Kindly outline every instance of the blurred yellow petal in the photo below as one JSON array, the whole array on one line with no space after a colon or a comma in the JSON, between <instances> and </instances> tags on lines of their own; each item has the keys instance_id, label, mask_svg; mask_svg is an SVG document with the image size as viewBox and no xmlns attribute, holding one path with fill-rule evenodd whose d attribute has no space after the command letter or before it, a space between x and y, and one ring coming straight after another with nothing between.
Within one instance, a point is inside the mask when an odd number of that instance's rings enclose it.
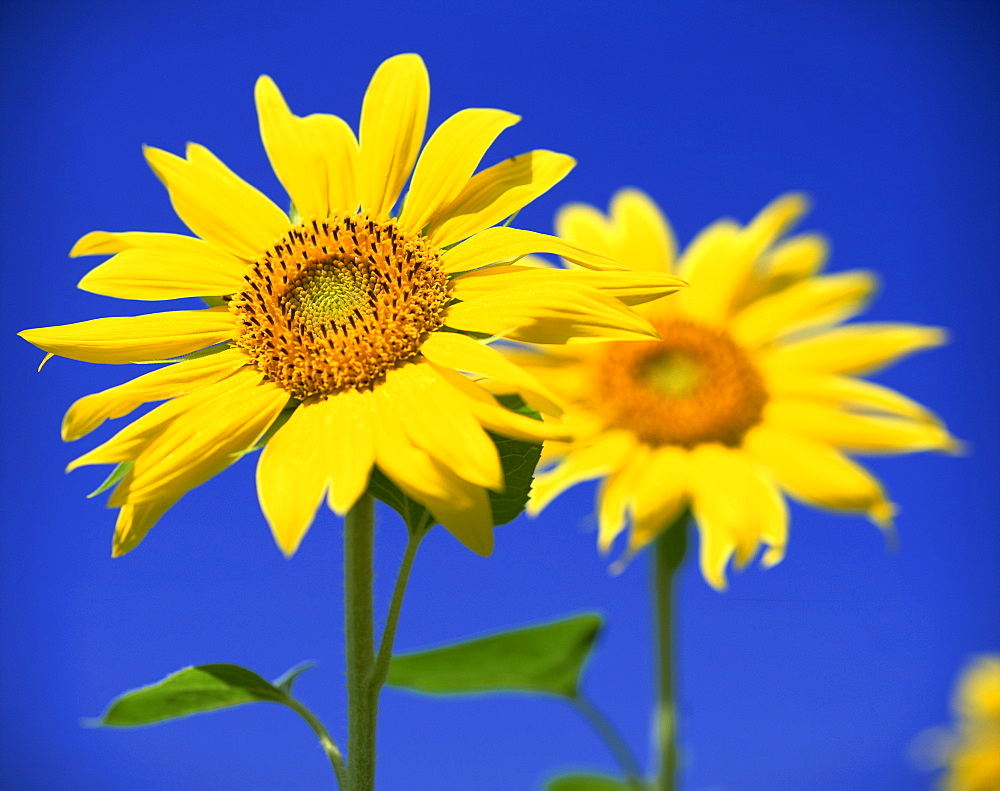
<instances>
[{"instance_id":1,"label":"blurred yellow petal","mask_svg":"<svg viewBox=\"0 0 1000 791\"><path fill-rule=\"evenodd\" d=\"M441 524L469 549L481 555L490 555L493 549L492 514L485 489L470 483L436 461L426 452L411 444L402 421L393 403L378 389L374 395L376 419L375 424L375 440L376 460L380 470L409 496L426 507Z\"/></svg>"},{"instance_id":2,"label":"blurred yellow petal","mask_svg":"<svg viewBox=\"0 0 1000 791\"><path fill-rule=\"evenodd\" d=\"M558 417L562 410L558 403L558 398L533 376L500 353L483 343L457 333L435 332L421 346L421 354L433 363L497 380L513 386L520 392L530 393L541 400L548 413Z\"/></svg>"},{"instance_id":3,"label":"blurred yellow petal","mask_svg":"<svg viewBox=\"0 0 1000 791\"><path fill-rule=\"evenodd\" d=\"M417 54L403 54L385 60L376 70L364 98L360 124L360 148L358 182L362 208L378 217L388 217L414 167L425 131L429 100L429 79L422 59Z\"/></svg>"},{"instance_id":4,"label":"blurred yellow petal","mask_svg":"<svg viewBox=\"0 0 1000 791\"><path fill-rule=\"evenodd\" d=\"M876 285L875 276L866 272L847 272L828 276L806 279L783 290L755 301L733 318L729 328L735 340L745 346L754 348L763 346L786 334L837 323L854 316L866 306Z\"/></svg>"},{"instance_id":5,"label":"blurred yellow petal","mask_svg":"<svg viewBox=\"0 0 1000 791\"><path fill-rule=\"evenodd\" d=\"M428 225L427 235L432 245L442 248L447 247L500 222L515 213L563 179L575 165L575 159L566 155L544 150L536 150L510 158L473 176L453 200L442 206Z\"/></svg>"},{"instance_id":6,"label":"blurred yellow petal","mask_svg":"<svg viewBox=\"0 0 1000 791\"><path fill-rule=\"evenodd\" d=\"M650 448L644 444L636 444L630 457L603 482L598 493L598 549L605 554L610 548L614 540L625 528L632 499L632 487L635 480L642 472L650 455Z\"/></svg>"},{"instance_id":7,"label":"blurred yellow petal","mask_svg":"<svg viewBox=\"0 0 1000 791\"><path fill-rule=\"evenodd\" d=\"M235 375L221 384L232 381L232 386L211 399L179 415L169 423L168 429L161 432L145 445L136 458L130 474L132 479L127 486L122 482L109 501L112 506L163 499L184 494L220 472L238 459L240 454L254 445L287 404L288 393L269 382L260 382L258 372L248 372L245 376Z\"/></svg>"},{"instance_id":8,"label":"blurred yellow petal","mask_svg":"<svg viewBox=\"0 0 1000 791\"><path fill-rule=\"evenodd\" d=\"M165 360L185 354L232 339L235 331L235 318L225 307L202 310L163 312L134 317L117 317L97 319L71 324L26 330L18 333L22 338L49 353L85 362L119 364Z\"/></svg>"},{"instance_id":9,"label":"blurred yellow petal","mask_svg":"<svg viewBox=\"0 0 1000 791\"><path fill-rule=\"evenodd\" d=\"M787 233L810 208L808 198L802 193L788 193L777 198L765 207L746 227L743 233L749 244L752 257L758 257L777 242L780 237Z\"/></svg>"},{"instance_id":10,"label":"blurred yellow petal","mask_svg":"<svg viewBox=\"0 0 1000 791\"><path fill-rule=\"evenodd\" d=\"M188 144L186 159L156 148L144 147L147 162L167 188L176 213L198 236L215 243L239 258L254 260L289 229L289 218L269 199L235 174L205 148L196 144Z\"/></svg>"},{"instance_id":11,"label":"blurred yellow petal","mask_svg":"<svg viewBox=\"0 0 1000 791\"><path fill-rule=\"evenodd\" d=\"M763 425L750 430L744 440L744 448L771 472L779 485L792 496L812 505L843 511L866 513L875 522L884 528L890 526L894 510L878 481L862 467L829 445L785 430Z\"/></svg>"},{"instance_id":12,"label":"blurred yellow petal","mask_svg":"<svg viewBox=\"0 0 1000 791\"><path fill-rule=\"evenodd\" d=\"M825 239L817 234L801 234L777 243L765 258L765 278L769 284L769 291L815 275L823 269L830 250Z\"/></svg>"},{"instance_id":13,"label":"blurred yellow petal","mask_svg":"<svg viewBox=\"0 0 1000 791\"><path fill-rule=\"evenodd\" d=\"M849 452L875 454L908 453L926 450L957 450L957 443L940 424L893 416L864 415L848 412L828 404L788 398L774 399L765 410L765 420L769 425L815 439Z\"/></svg>"},{"instance_id":14,"label":"blurred yellow petal","mask_svg":"<svg viewBox=\"0 0 1000 791\"><path fill-rule=\"evenodd\" d=\"M385 383L378 389L386 401L392 402L400 413L407 416L403 424L408 436L414 445L429 454L435 461L475 485L501 491L504 485L503 470L494 444L473 415L466 398L438 375L431 365L417 363L405 365L387 373Z\"/></svg>"},{"instance_id":15,"label":"blurred yellow petal","mask_svg":"<svg viewBox=\"0 0 1000 791\"><path fill-rule=\"evenodd\" d=\"M572 203L563 207L557 212L554 223L557 236L586 249L592 250L609 258L614 257L614 235L609 220L598 210L590 205L579 203ZM629 266L629 262L622 261L623 266Z\"/></svg>"},{"instance_id":16,"label":"blurred yellow petal","mask_svg":"<svg viewBox=\"0 0 1000 791\"><path fill-rule=\"evenodd\" d=\"M70 255L98 254L80 251L95 247L100 251L109 247L119 247L120 251L110 259L94 268L82 278L77 286L83 290L102 295L126 299L153 300L226 295L240 290L246 284L243 279L245 264L230 254L198 238L168 234L110 234L95 231L80 240ZM131 239L116 239L112 237L131 237Z\"/></svg>"},{"instance_id":17,"label":"blurred yellow petal","mask_svg":"<svg viewBox=\"0 0 1000 791\"><path fill-rule=\"evenodd\" d=\"M147 373L121 385L78 399L65 414L62 427L62 438L66 441L76 440L97 428L106 419L122 417L144 403L178 397L223 379L246 364L246 357L238 350L226 350L219 353L184 361Z\"/></svg>"},{"instance_id":18,"label":"blurred yellow petal","mask_svg":"<svg viewBox=\"0 0 1000 791\"><path fill-rule=\"evenodd\" d=\"M612 241L612 256L632 269L654 272L671 272L676 255L676 244L670 224L657 206L646 194L636 189L624 189L617 192L611 202L610 213L614 227Z\"/></svg>"},{"instance_id":19,"label":"blurred yellow petal","mask_svg":"<svg viewBox=\"0 0 1000 791\"><path fill-rule=\"evenodd\" d=\"M520 257L530 253L546 253L558 255L583 267L596 270L622 270L626 268L616 261L604 255L583 248L552 236L509 227L496 227L487 229L445 252L441 257L442 268L449 273L464 272L495 263L511 263Z\"/></svg>"},{"instance_id":20,"label":"blurred yellow petal","mask_svg":"<svg viewBox=\"0 0 1000 791\"><path fill-rule=\"evenodd\" d=\"M516 287L490 294L483 294L470 301L457 303L447 308L444 319L447 326L455 329L485 333L510 340L541 344L559 344L618 339L646 339L658 336L647 320L631 311L620 302L593 289L569 283L561 286Z\"/></svg>"},{"instance_id":21,"label":"blurred yellow petal","mask_svg":"<svg viewBox=\"0 0 1000 791\"><path fill-rule=\"evenodd\" d=\"M638 444L629 432L618 431L602 434L590 444L577 446L551 471L537 475L533 483L527 510L529 514L536 515L565 490L583 481L609 475L621 467Z\"/></svg>"},{"instance_id":22,"label":"blurred yellow petal","mask_svg":"<svg viewBox=\"0 0 1000 791\"><path fill-rule=\"evenodd\" d=\"M680 279L664 272L570 270L529 266L499 265L462 274L452 280L452 294L459 299L466 300L473 296L486 296L507 289L522 288L531 289L541 286L558 286L569 283L581 285L599 290L627 305L636 305L655 300L675 292L685 285Z\"/></svg>"},{"instance_id":23,"label":"blurred yellow petal","mask_svg":"<svg viewBox=\"0 0 1000 791\"><path fill-rule=\"evenodd\" d=\"M739 451L716 444L699 445L691 454L689 470L693 513L699 525L702 544L701 551L702 570L705 578L719 590L726 588L725 567L734 552L737 566L742 568L750 561L762 543L782 550L787 541L787 510L783 499L755 461Z\"/></svg>"},{"instance_id":24,"label":"blurred yellow petal","mask_svg":"<svg viewBox=\"0 0 1000 791\"><path fill-rule=\"evenodd\" d=\"M521 117L502 110L472 108L459 111L443 122L430 137L416 165L410 189L399 218L400 224L406 230L417 232L442 215L439 210L455 199L466 186L485 153L503 130L518 122Z\"/></svg>"},{"instance_id":25,"label":"blurred yellow petal","mask_svg":"<svg viewBox=\"0 0 1000 791\"><path fill-rule=\"evenodd\" d=\"M679 302L674 306L688 318L712 326L722 326L730 317L732 309L752 270L754 259L749 242L735 223L719 221L713 224L699 234L681 257L677 274L692 286L674 298Z\"/></svg>"},{"instance_id":26,"label":"blurred yellow petal","mask_svg":"<svg viewBox=\"0 0 1000 791\"><path fill-rule=\"evenodd\" d=\"M263 75L256 81L255 94L261 137L273 169L303 218L323 218L331 213L356 211L359 203L356 175L358 156L358 144L350 127L341 119L332 115L318 114L302 117L292 114L278 88L269 76Z\"/></svg>"},{"instance_id":27,"label":"blurred yellow petal","mask_svg":"<svg viewBox=\"0 0 1000 791\"><path fill-rule=\"evenodd\" d=\"M834 403L855 411L893 415L930 423L941 424L941 420L927 408L898 392L882 385L858 378L809 372L786 371L772 377L767 383L767 389L775 397L805 398L830 403Z\"/></svg>"},{"instance_id":28,"label":"blurred yellow petal","mask_svg":"<svg viewBox=\"0 0 1000 791\"><path fill-rule=\"evenodd\" d=\"M759 363L767 369L776 368L818 372L830 374L862 374L874 372L914 352L942 345L946 342L946 333L938 328L907 324L878 323L874 324L854 324L826 331L821 334L768 351L761 356Z\"/></svg>"},{"instance_id":29,"label":"blurred yellow petal","mask_svg":"<svg viewBox=\"0 0 1000 791\"><path fill-rule=\"evenodd\" d=\"M632 481L632 499L633 525L630 533L629 552L633 554L653 540L675 521L687 504L688 498L688 450L675 446L665 446L653 449L648 460Z\"/></svg>"}]
</instances>

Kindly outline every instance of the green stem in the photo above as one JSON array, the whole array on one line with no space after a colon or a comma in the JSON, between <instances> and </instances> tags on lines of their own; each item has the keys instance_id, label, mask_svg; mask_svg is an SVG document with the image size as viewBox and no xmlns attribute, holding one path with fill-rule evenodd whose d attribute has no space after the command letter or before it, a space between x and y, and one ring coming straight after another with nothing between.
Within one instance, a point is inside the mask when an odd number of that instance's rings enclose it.
<instances>
[{"instance_id":1,"label":"green stem","mask_svg":"<svg viewBox=\"0 0 1000 791\"><path fill-rule=\"evenodd\" d=\"M377 711L377 695L373 695L366 679L374 666L373 586L374 500L367 493L349 511L345 520L344 566L345 632L348 703L348 757L347 774L349 791L374 791Z\"/></svg>"},{"instance_id":2,"label":"green stem","mask_svg":"<svg viewBox=\"0 0 1000 791\"><path fill-rule=\"evenodd\" d=\"M426 531L410 534L397 577L377 656L368 681L369 685L373 688L377 703L378 696L387 676L400 612L411 569L418 549Z\"/></svg>"},{"instance_id":3,"label":"green stem","mask_svg":"<svg viewBox=\"0 0 1000 791\"><path fill-rule=\"evenodd\" d=\"M598 708L579 692L576 697L570 699L574 706L591 725L613 753L625 772L628 785L637 791L642 787L642 771L624 740L609 721Z\"/></svg>"},{"instance_id":4,"label":"green stem","mask_svg":"<svg viewBox=\"0 0 1000 791\"><path fill-rule=\"evenodd\" d=\"M338 788L345 789L347 781L346 767L339 749L322 724L306 707L293 698L289 698L286 703L302 717L312 728L318 737L323 748L327 755L337 779Z\"/></svg>"},{"instance_id":5,"label":"green stem","mask_svg":"<svg viewBox=\"0 0 1000 791\"><path fill-rule=\"evenodd\" d=\"M657 703L655 717L655 743L659 758L659 772L656 787L657 791L675 791L678 759L677 742L677 708L675 703L673 597L676 572L684 558L687 546L687 528L688 516L685 512L657 537L654 543L654 605L657 652Z\"/></svg>"}]
</instances>

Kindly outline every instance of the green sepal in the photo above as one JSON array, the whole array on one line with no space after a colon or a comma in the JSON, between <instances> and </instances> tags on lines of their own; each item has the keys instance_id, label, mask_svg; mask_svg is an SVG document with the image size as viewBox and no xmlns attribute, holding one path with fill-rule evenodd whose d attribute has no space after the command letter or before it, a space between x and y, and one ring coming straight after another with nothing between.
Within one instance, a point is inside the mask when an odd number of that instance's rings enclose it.
<instances>
[{"instance_id":1,"label":"green sepal","mask_svg":"<svg viewBox=\"0 0 1000 791\"><path fill-rule=\"evenodd\" d=\"M228 303L220 296L202 296L201 299L210 307L222 307Z\"/></svg>"},{"instance_id":2,"label":"green sepal","mask_svg":"<svg viewBox=\"0 0 1000 791\"><path fill-rule=\"evenodd\" d=\"M106 491L117 484L121 480L125 477L133 465L135 461L126 461L118 464L99 487L88 495L87 498L92 498Z\"/></svg>"},{"instance_id":3,"label":"green sepal","mask_svg":"<svg viewBox=\"0 0 1000 791\"><path fill-rule=\"evenodd\" d=\"M257 701L281 703L297 711L301 704L290 696L290 688L296 677L311 665L305 664L292 669L273 684L250 670L233 664L208 664L183 669L154 684L127 692L114 700L101 717L88 723L95 726L118 727L136 727Z\"/></svg>"},{"instance_id":4,"label":"green sepal","mask_svg":"<svg viewBox=\"0 0 1000 791\"><path fill-rule=\"evenodd\" d=\"M292 667L284 674L274 681L274 686L290 697L292 694L292 689L293 685L300 675L306 671L314 667L316 663L312 661L306 661Z\"/></svg>"},{"instance_id":5,"label":"green sepal","mask_svg":"<svg viewBox=\"0 0 1000 791\"><path fill-rule=\"evenodd\" d=\"M496 446L504 473L505 489L501 494L488 489L488 495L493 517L493 526L506 524L522 513L527 503L533 481L534 471L541 456L541 445L520 440L503 437L488 431L489 436ZM420 534L430 529L436 522L426 508L410 498L376 467L372 472L367 493L391 507L401 516L411 534ZM518 395L495 396L500 404L511 410L541 420L540 414L526 405Z\"/></svg>"},{"instance_id":6,"label":"green sepal","mask_svg":"<svg viewBox=\"0 0 1000 791\"><path fill-rule=\"evenodd\" d=\"M544 791L637 791L648 788L645 784L638 785L606 775L570 774L554 778L546 784Z\"/></svg>"},{"instance_id":7,"label":"green sepal","mask_svg":"<svg viewBox=\"0 0 1000 791\"><path fill-rule=\"evenodd\" d=\"M289 218L292 225L297 225L301 223L302 219L299 211L295 205L294 202L290 202L289 207Z\"/></svg>"},{"instance_id":8,"label":"green sepal","mask_svg":"<svg viewBox=\"0 0 1000 791\"><path fill-rule=\"evenodd\" d=\"M391 660L387 681L389 685L431 694L457 694L503 692L547 693L573 699L577 697L581 675L602 626L602 619L598 614L587 613L539 625L494 634L429 650L395 656Z\"/></svg>"}]
</instances>

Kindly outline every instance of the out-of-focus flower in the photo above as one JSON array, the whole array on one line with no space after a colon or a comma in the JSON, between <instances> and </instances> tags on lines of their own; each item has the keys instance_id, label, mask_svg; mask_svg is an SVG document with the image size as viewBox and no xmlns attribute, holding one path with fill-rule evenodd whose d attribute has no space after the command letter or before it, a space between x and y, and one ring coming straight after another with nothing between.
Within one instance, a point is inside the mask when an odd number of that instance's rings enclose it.
<instances>
[{"instance_id":1,"label":"out-of-focus flower","mask_svg":"<svg viewBox=\"0 0 1000 791\"><path fill-rule=\"evenodd\" d=\"M421 58L411 54L388 59L375 73L363 102L358 140L346 122L332 115L295 116L270 78L261 76L255 88L261 136L274 171L292 199L291 217L201 146L189 144L185 158L149 147L145 157L167 189L176 212L196 235L92 232L77 242L72 255L115 254L84 277L80 288L99 294L141 301L206 296L214 307L90 321L25 331L20 335L50 354L95 363L172 363L126 383L76 401L64 418L63 437L72 441L148 402L167 400L70 465L120 464L110 506L120 507L112 554L129 552L173 503L264 440L256 480L262 509L283 552L294 553L324 497L334 511L344 514L365 491L374 464L474 552L489 554L493 541L487 490L504 487L498 453L486 430L534 441L566 435L550 424L508 411L466 373L494 379L524 393L550 415L560 412L543 385L478 339L500 335L533 343L657 337L649 322L627 309L618 298L649 299L673 292L679 281L665 273L630 273L607 257L553 237L496 225L553 186L574 166L570 156L535 150L473 174L495 137L520 118L498 109L466 109L445 120L421 150L429 102L429 80ZM570 273L540 285L516 272L481 267L533 252L557 253L590 270L609 270L608 282L596 271ZM410 188L397 217L393 210L407 181Z\"/></svg>"},{"instance_id":2,"label":"out-of-focus flower","mask_svg":"<svg viewBox=\"0 0 1000 791\"><path fill-rule=\"evenodd\" d=\"M917 325L880 323L838 325L863 310L876 285L873 274L861 271L822 274L828 247L814 233L782 238L806 210L804 197L793 194L778 198L744 228L732 221L718 221L703 231L677 260L672 230L652 200L636 190L623 190L613 198L609 217L586 205L568 205L555 222L560 236L620 260L637 271L675 273L691 285L680 294L636 308L659 330L662 340L560 348L541 355L518 350L511 355L568 404L564 419L575 435L571 443L546 443L547 458L560 462L537 480L529 510L537 513L560 492L585 479L605 478L599 493L599 547L605 552L630 522L629 554L637 552L690 507L700 532L700 562L705 579L719 590L726 586L725 568L732 556L742 568L764 543L763 564L774 565L784 556L788 527L784 493L817 507L864 513L883 528L890 528L894 509L878 480L847 455L954 449L956 444L937 416L900 393L861 378L914 352L944 343L942 330Z\"/></svg>"}]
</instances>

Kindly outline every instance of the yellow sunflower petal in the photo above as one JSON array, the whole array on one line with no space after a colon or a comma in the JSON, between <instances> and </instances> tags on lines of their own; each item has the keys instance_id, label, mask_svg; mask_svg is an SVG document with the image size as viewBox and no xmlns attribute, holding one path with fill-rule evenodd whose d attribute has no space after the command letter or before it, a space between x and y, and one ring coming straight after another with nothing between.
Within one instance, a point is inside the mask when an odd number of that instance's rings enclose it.
<instances>
[{"instance_id":1,"label":"yellow sunflower petal","mask_svg":"<svg viewBox=\"0 0 1000 791\"><path fill-rule=\"evenodd\" d=\"M610 213L614 224L613 257L634 269L655 272L670 272L676 257L676 242L670 225L656 204L644 193L636 189L624 189L617 192L611 202Z\"/></svg>"},{"instance_id":2,"label":"yellow sunflower petal","mask_svg":"<svg viewBox=\"0 0 1000 791\"><path fill-rule=\"evenodd\" d=\"M530 442L541 443L547 440L564 441L570 439L571 433L561 424L532 418L509 410L499 404L491 394L481 386L452 369L434 366L438 374L455 388L466 395L469 400L467 405L484 428L500 435Z\"/></svg>"},{"instance_id":3,"label":"yellow sunflower petal","mask_svg":"<svg viewBox=\"0 0 1000 791\"><path fill-rule=\"evenodd\" d=\"M273 169L303 218L322 218L333 212L354 213L359 203L356 177L358 154L358 144L348 124L336 116L321 114L300 117L291 113L277 86L269 76L261 75L255 87L255 97L260 124L261 137Z\"/></svg>"},{"instance_id":4,"label":"yellow sunflower petal","mask_svg":"<svg viewBox=\"0 0 1000 791\"><path fill-rule=\"evenodd\" d=\"M815 275L823 269L829 253L829 247L825 239L817 234L802 234L784 240L776 244L765 258L765 276L771 284L772 289Z\"/></svg>"},{"instance_id":5,"label":"yellow sunflower petal","mask_svg":"<svg viewBox=\"0 0 1000 791\"><path fill-rule=\"evenodd\" d=\"M701 538L701 564L703 575L712 586L720 590L726 588L725 569L730 557L734 554L737 566L742 568L751 560L762 542L781 552L787 541L787 510L783 499L773 484L763 473L754 459L739 451L715 444L700 445L691 453L689 471L693 513L698 524ZM776 562L773 553L769 561Z\"/></svg>"},{"instance_id":6,"label":"yellow sunflower petal","mask_svg":"<svg viewBox=\"0 0 1000 791\"><path fill-rule=\"evenodd\" d=\"M325 442L333 432L328 423L328 407L336 398L319 403L299 406L284 425L270 438L260 455L256 470L257 492L262 511L270 527L275 540L282 552L289 557L295 553L314 518L317 509L321 503L329 480L328 449Z\"/></svg>"},{"instance_id":7,"label":"yellow sunflower petal","mask_svg":"<svg viewBox=\"0 0 1000 791\"><path fill-rule=\"evenodd\" d=\"M926 450L956 451L957 443L940 424L893 416L863 415L849 412L827 404L788 398L771 400L765 411L765 421L777 428L812 438L850 452L874 454L908 453Z\"/></svg>"},{"instance_id":8,"label":"yellow sunflower petal","mask_svg":"<svg viewBox=\"0 0 1000 791\"><path fill-rule=\"evenodd\" d=\"M374 431L375 417L373 397L370 392L346 391L326 400L328 405L326 445L328 449L328 462L330 482L328 493L328 505L336 513L344 515L366 491L375 457Z\"/></svg>"},{"instance_id":9,"label":"yellow sunflower petal","mask_svg":"<svg viewBox=\"0 0 1000 791\"><path fill-rule=\"evenodd\" d=\"M259 372L249 370L244 376L237 374L220 384L233 384L216 396L179 415L169 423L169 427L146 444L136 458L130 474L132 478L128 486L120 485L109 501L110 506L163 499L184 494L225 469L258 440L287 404L289 394L272 383L259 381Z\"/></svg>"},{"instance_id":10,"label":"yellow sunflower petal","mask_svg":"<svg viewBox=\"0 0 1000 791\"><path fill-rule=\"evenodd\" d=\"M606 553L610 548L614 540L625 528L629 509L633 501L632 488L635 480L642 471L650 455L650 448L643 444L636 444L630 458L612 474L603 481L598 493L598 547L601 552Z\"/></svg>"},{"instance_id":11,"label":"yellow sunflower petal","mask_svg":"<svg viewBox=\"0 0 1000 791\"><path fill-rule=\"evenodd\" d=\"M735 223L726 221L715 223L702 231L688 247L679 263L678 275L693 286L675 297L678 301L675 307L693 320L714 326L722 325L728 318L751 272L754 260L749 242Z\"/></svg>"},{"instance_id":12,"label":"yellow sunflower petal","mask_svg":"<svg viewBox=\"0 0 1000 791\"><path fill-rule=\"evenodd\" d=\"M62 438L66 441L76 440L97 428L106 419L122 417L144 403L178 397L225 378L247 363L245 355L237 350L227 350L215 354L184 361L147 373L121 385L78 399L68 410L62 423Z\"/></svg>"},{"instance_id":13,"label":"yellow sunflower petal","mask_svg":"<svg viewBox=\"0 0 1000 791\"><path fill-rule=\"evenodd\" d=\"M762 346L784 335L805 329L831 325L852 317L864 308L877 284L874 274L858 271L807 279L753 302L732 319L729 329L735 339L745 346L753 348Z\"/></svg>"},{"instance_id":14,"label":"yellow sunflower petal","mask_svg":"<svg viewBox=\"0 0 1000 791\"><path fill-rule=\"evenodd\" d=\"M766 388L774 397L796 397L835 403L852 410L894 415L930 423L941 424L940 418L919 403L892 389L863 379L810 372L782 371L768 380Z\"/></svg>"},{"instance_id":15,"label":"yellow sunflower petal","mask_svg":"<svg viewBox=\"0 0 1000 791\"><path fill-rule=\"evenodd\" d=\"M651 301L675 292L685 285L683 281L663 271L607 271L571 270L523 265L518 266L508 265L493 266L459 275L451 281L452 292L456 298L464 300L474 296L485 296L506 289L524 288L531 289L541 285L559 285L573 283L599 290L627 305L636 305Z\"/></svg>"},{"instance_id":16,"label":"yellow sunflower petal","mask_svg":"<svg viewBox=\"0 0 1000 791\"><path fill-rule=\"evenodd\" d=\"M842 511L867 513L874 522L883 527L890 527L894 510L878 481L863 468L829 445L788 431L761 424L750 430L744 438L744 448L771 472L779 485L791 495L812 505Z\"/></svg>"},{"instance_id":17,"label":"yellow sunflower petal","mask_svg":"<svg viewBox=\"0 0 1000 791\"><path fill-rule=\"evenodd\" d=\"M245 286L243 278L246 263L198 238L172 234L92 232L81 239L71 252L71 256L116 252L112 258L97 266L82 278L77 287L89 292L124 299L155 300L232 294Z\"/></svg>"},{"instance_id":18,"label":"yellow sunflower petal","mask_svg":"<svg viewBox=\"0 0 1000 791\"><path fill-rule=\"evenodd\" d=\"M505 111L493 109L470 108L459 111L443 122L430 137L416 165L410 189L399 219L401 228L418 233L429 223L442 216L439 210L457 197L467 185L473 173L488 149L503 130L518 122L521 117Z\"/></svg>"},{"instance_id":19,"label":"yellow sunflower petal","mask_svg":"<svg viewBox=\"0 0 1000 791\"><path fill-rule=\"evenodd\" d=\"M563 460L550 472L539 474L534 480L527 509L529 515L537 515L556 497L564 491L583 481L609 475L617 471L635 449L637 443L631 433L623 431L610 431L599 436L590 444L571 448Z\"/></svg>"},{"instance_id":20,"label":"yellow sunflower petal","mask_svg":"<svg viewBox=\"0 0 1000 791\"><path fill-rule=\"evenodd\" d=\"M447 247L500 222L515 213L563 179L576 164L573 157L545 150L536 150L510 158L473 176L454 199L441 207L429 224L427 234L432 245L440 248Z\"/></svg>"},{"instance_id":21,"label":"yellow sunflower petal","mask_svg":"<svg viewBox=\"0 0 1000 791\"><path fill-rule=\"evenodd\" d=\"M364 98L360 126L360 150L358 184L363 209L378 216L388 216L413 168L425 131L429 100L429 79L422 59L417 54L402 54L385 60L375 72Z\"/></svg>"},{"instance_id":22,"label":"yellow sunflower petal","mask_svg":"<svg viewBox=\"0 0 1000 791\"><path fill-rule=\"evenodd\" d=\"M812 371L830 374L863 374L873 372L917 351L942 345L946 342L946 334L942 329L908 324L878 323L874 324L855 324L836 328L806 339L785 345L760 355L757 361L766 368L795 369L801 371Z\"/></svg>"},{"instance_id":23,"label":"yellow sunflower petal","mask_svg":"<svg viewBox=\"0 0 1000 791\"><path fill-rule=\"evenodd\" d=\"M538 398L548 414L558 416L562 411L557 398L536 378L492 348L467 336L456 333L437 332L430 335L421 348L421 354L433 363L497 380L513 386L520 392L529 393Z\"/></svg>"},{"instance_id":24,"label":"yellow sunflower petal","mask_svg":"<svg viewBox=\"0 0 1000 791\"><path fill-rule=\"evenodd\" d=\"M546 253L558 255L583 267L601 271L627 269L618 262L604 255L588 250L555 237L530 231L502 226L487 229L445 252L440 259L442 267L448 273L464 272L490 264L512 261L530 253Z\"/></svg>"},{"instance_id":25,"label":"yellow sunflower petal","mask_svg":"<svg viewBox=\"0 0 1000 791\"><path fill-rule=\"evenodd\" d=\"M473 484L501 491L504 485L504 475L495 446L474 416L467 403L468 399L442 379L430 364L409 364L388 372L385 381L379 388L387 402L392 402L399 413L408 416L403 422L406 432L413 444L427 453L438 463Z\"/></svg>"},{"instance_id":26,"label":"yellow sunflower petal","mask_svg":"<svg viewBox=\"0 0 1000 791\"><path fill-rule=\"evenodd\" d=\"M177 498L166 499L135 504L127 503L120 508L115 529L112 546L112 557L119 557L133 550L144 538L149 531L168 509L176 503Z\"/></svg>"},{"instance_id":27,"label":"yellow sunflower petal","mask_svg":"<svg viewBox=\"0 0 1000 791\"><path fill-rule=\"evenodd\" d=\"M374 394L376 416L375 433L376 460L380 469L409 496L426 507L441 524L469 549L483 556L492 554L493 544L492 514L485 489L470 483L436 461L427 453L411 444L393 401L386 399L381 387Z\"/></svg>"},{"instance_id":28,"label":"yellow sunflower petal","mask_svg":"<svg viewBox=\"0 0 1000 791\"><path fill-rule=\"evenodd\" d=\"M802 193L789 193L779 197L766 206L746 227L743 234L749 243L752 257L760 255L777 242L779 238L789 231L805 213L809 211L809 199Z\"/></svg>"},{"instance_id":29,"label":"yellow sunflower petal","mask_svg":"<svg viewBox=\"0 0 1000 791\"><path fill-rule=\"evenodd\" d=\"M145 147L144 152L150 166L167 188L176 213L197 235L222 247L241 259L254 260L289 229L289 219L273 202L235 174L204 147L189 143L186 159L156 148Z\"/></svg>"},{"instance_id":30,"label":"yellow sunflower petal","mask_svg":"<svg viewBox=\"0 0 1000 791\"><path fill-rule=\"evenodd\" d=\"M64 325L26 330L18 333L24 339L49 353L85 362L119 364L164 360L220 343L232 338L235 330L235 317L225 308L214 308L205 310L179 311L148 314L135 317L111 317Z\"/></svg>"},{"instance_id":31,"label":"yellow sunflower petal","mask_svg":"<svg viewBox=\"0 0 1000 791\"><path fill-rule=\"evenodd\" d=\"M555 227L557 236L565 239L572 243L601 254L612 259L614 255L614 235L609 220L595 207L581 203L572 203L561 208L557 213L555 219ZM624 266L629 267L631 262L623 261Z\"/></svg>"},{"instance_id":32,"label":"yellow sunflower petal","mask_svg":"<svg viewBox=\"0 0 1000 791\"><path fill-rule=\"evenodd\" d=\"M570 283L563 285L540 285L536 287L517 287L478 296L470 301L457 303L447 308L444 317L446 325L454 329L485 333L510 340L541 344L575 343L613 339L641 339L658 338L656 331L646 319L631 311L620 302L593 289Z\"/></svg>"},{"instance_id":33,"label":"yellow sunflower petal","mask_svg":"<svg viewBox=\"0 0 1000 791\"><path fill-rule=\"evenodd\" d=\"M632 481L632 495L633 525L630 533L629 552L633 554L652 541L665 529L673 523L687 504L688 498L688 453L685 449L674 446L664 446L653 450L648 460Z\"/></svg>"}]
</instances>

